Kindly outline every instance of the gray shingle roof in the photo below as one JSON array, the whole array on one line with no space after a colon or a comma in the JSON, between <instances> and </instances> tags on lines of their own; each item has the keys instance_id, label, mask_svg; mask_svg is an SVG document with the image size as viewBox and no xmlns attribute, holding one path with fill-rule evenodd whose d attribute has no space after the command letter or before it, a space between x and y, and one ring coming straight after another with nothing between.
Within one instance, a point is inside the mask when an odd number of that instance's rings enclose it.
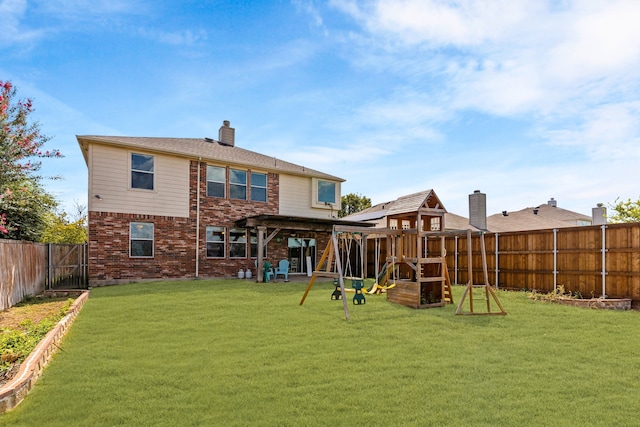
<instances>
[{"instance_id":1,"label":"gray shingle roof","mask_svg":"<svg viewBox=\"0 0 640 427\"><path fill-rule=\"evenodd\" d=\"M559 228L576 226L580 225L577 221L591 222L592 218L585 215L546 204L543 204L536 207L530 207L517 211L511 212L507 212L507 216L500 214L496 214L492 215L487 218L487 226L490 231L501 232Z\"/></svg>"},{"instance_id":2,"label":"gray shingle roof","mask_svg":"<svg viewBox=\"0 0 640 427\"><path fill-rule=\"evenodd\" d=\"M392 205L389 209L387 215L396 215L405 213L416 212L425 204L429 197L437 197L432 189L400 197L394 201ZM438 201L439 207L444 210L444 208Z\"/></svg>"},{"instance_id":3,"label":"gray shingle roof","mask_svg":"<svg viewBox=\"0 0 640 427\"><path fill-rule=\"evenodd\" d=\"M195 159L200 158L204 161L216 161L231 165L260 168L267 171L334 180L344 182L344 179L312 169L269 156L235 146L224 145L214 140L206 140L202 138L180 138L146 137L105 136L87 135L76 136L87 162L87 143L96 143L137 149L173 155Z\"/></svg>"}]
</instances>

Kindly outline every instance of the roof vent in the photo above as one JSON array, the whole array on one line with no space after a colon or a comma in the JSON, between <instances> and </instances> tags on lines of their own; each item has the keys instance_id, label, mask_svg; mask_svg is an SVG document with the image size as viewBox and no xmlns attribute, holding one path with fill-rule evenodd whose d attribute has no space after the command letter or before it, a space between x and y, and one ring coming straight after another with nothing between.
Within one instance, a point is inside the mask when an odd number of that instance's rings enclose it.
<instances>
[{"instance_id":1,"label":"roof vent","mask_svg":"<svg viewBox=\"0 0 640 427\"><path fill-rule=\"evenodd\" d=\"M503 217L504 216L508 216L508 212L505 210L503 211L502 212Z\"/></svg>"},{"instance_id":2,"label":"roof vent","mask_svg":"<svg viewBox=\"0 0 640 427\"><path fill-rule=\"evenodd\" d=\"M205 142L209 143L213 143L214 141L214 139L207 137L203 138L205 139Z\"/></svg>"},{"instance_id":3,"label":"roof vent","mask_svg":"<svg viewBox=\"0 0 640 427\"><path fill-rule=\"evenodd\" d=\"M538 214L539 208L534 208L533 210L533 214L536 215Z\"/></svg>"},{"instance_id":4,"label":"roof vent","mask_svg":"<svg viewBox=\"0 0 640 427\"><path fill-rule=\"evenodd\" d=\"M227 120L223 120L223 126L219 130L219 137L218 139L220 144L233 147L235 144L235 129L230 127L230 122Z\"/></svg>"},{"instance_id":5,"label":"roof vent","mask_svg":"<svg viewBox=\"0 0 640 427\"><path fill-rule=\"evenodd\" d=\"M548 205L552 207L557 207L557 201L553 198L552 198L548 201Z\"/></svg>"}]
</instances>

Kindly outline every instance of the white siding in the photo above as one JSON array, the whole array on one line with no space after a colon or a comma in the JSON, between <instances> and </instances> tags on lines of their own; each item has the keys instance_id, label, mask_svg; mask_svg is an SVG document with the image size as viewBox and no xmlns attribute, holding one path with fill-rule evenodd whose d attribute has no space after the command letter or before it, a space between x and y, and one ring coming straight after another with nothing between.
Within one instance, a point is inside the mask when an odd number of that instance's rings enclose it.
<instances>
[{"instance_id":1,"label":"white siding","mask_svg":"<svg viewBox=\"0 0 640 427\"><path fill-rule=\"evenodd\" d=\"M312 178L308 177L301 177L281 174L279 177L279 214L282 215L307 217L318 218L330 218L332 215L337 218L339 208L333 210L329 207L312 207L312 198L315 193L312 188ZM340 183L336 182L339 195Z\"/></svg>"},{"instance_id":2,"label":"white siding","mask_svg":"<svg viewBox=\"0 0 640 427\"><path fill-rule=\"evenodd\" d=\"M180 217L188 217L189 211L189 160L175 157L92 144L89 151L89 210L94 211L125 213ZM143 154L149 154L154 156L154 169L155 181L154 190L130 189L130 156L132 152ZM97 199L96 195L100 196L102 200Z\"/></svg>"}]
</instances>

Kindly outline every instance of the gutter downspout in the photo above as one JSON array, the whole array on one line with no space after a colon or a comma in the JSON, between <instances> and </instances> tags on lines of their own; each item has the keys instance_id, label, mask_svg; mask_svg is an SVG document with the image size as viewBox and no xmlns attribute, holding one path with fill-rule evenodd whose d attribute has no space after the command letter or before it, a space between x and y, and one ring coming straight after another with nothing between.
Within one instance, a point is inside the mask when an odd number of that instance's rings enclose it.
<instances>
[{"instance_id":1,"label":"gutter downspout","mask_svg":"<svg viewBox=\"0 0 640 427\"><path fill-rule=\"evenodd\" d=\"M201 157L198 157L197 168L196 198L196 210L197 208L196 217L196 236L195 259L195 278L197 279L199 276L199 239L200 217L200 190L201 168Z\"/></svg>"}]
</instances>

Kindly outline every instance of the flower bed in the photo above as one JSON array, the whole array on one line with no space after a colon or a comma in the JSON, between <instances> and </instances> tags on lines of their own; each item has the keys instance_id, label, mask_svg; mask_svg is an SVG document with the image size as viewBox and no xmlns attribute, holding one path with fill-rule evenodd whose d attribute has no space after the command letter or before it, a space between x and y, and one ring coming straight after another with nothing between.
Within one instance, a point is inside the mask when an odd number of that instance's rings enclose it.
<instances>
[{"instance_id":1,"label":"flower bed","mask_svg":"<svg viewBox=\"0 0 640 427\"><path fill-rule=\"evenodd\" d=\"M10 381L3 385L0 389L0 414L15 407L21 402L34 385L49 361L57 349L60 342L89 296L89 291L83 291L70 308L68 314L61 320L57 324L40 342L27 358L20 365L19 369Z\"/></svg>"}]
</instances>

